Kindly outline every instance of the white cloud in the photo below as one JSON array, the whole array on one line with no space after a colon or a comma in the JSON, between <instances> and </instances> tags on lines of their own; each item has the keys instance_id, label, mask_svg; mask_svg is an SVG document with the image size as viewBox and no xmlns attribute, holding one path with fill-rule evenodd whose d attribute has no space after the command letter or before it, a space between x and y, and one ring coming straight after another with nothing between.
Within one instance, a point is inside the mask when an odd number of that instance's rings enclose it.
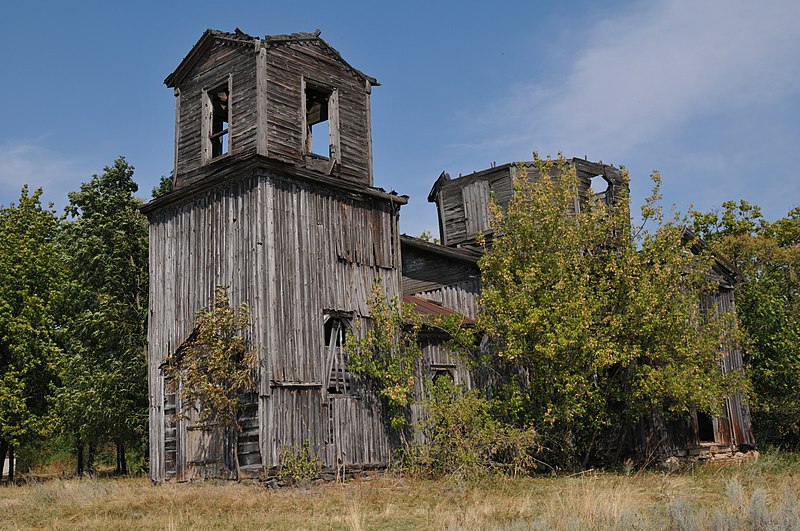
<instances>
[{"instance_id":1,"label":"white cloud","mask_svg":"<svg viewBox=\"0 0 800 531\"><path fill-rule=\"evenodd\" d=\"M28 184L30 190L43 187L45 201L53 202L59 207L66 203L66 193L78 187L81 181L90 175L89 165L77 158L64 155L42 145L42 139L1 144L0 149L0 204L7 205L18 200L20 191L24 184Z\"/></svg>"},{"instance_id":2,"label":"white cloud","mask_svg":"<svg viewBox=\"0 0 800 531\"><path fill-rule=\"evenodd\" d=\"M491 105L483 119L484 123L495 122L489 127L490 139L479 147L494 150L499 146L536 146L542 150L563 149L567 154L621 160L643 143L651 142L696 118L723 112L749 112L751 107L774 103L796 94L800 69L800 41L796 27L800 14L800 1L712 0L708 1L664 0L600 22L589 28L585 46L573 57L561 79L517 85L498 103Z\"/></svg>"}]
</instances>

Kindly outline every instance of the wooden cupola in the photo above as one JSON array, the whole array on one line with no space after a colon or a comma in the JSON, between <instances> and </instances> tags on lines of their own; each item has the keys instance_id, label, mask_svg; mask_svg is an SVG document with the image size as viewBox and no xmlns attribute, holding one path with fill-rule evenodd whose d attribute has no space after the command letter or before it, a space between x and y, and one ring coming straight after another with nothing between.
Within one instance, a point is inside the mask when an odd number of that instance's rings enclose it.
<instances>
[{"instance_id":1,"label":"wooden cupola","mask_svg":"<svg viewBox=\"0 0 800 531\"><path fill-rule=\"evenodd\" d=\"M185 188L244 159L262 157L336 178L368 186L373 184L370 109L371 88L378 85L378 81L349 65L336 50L319 37L320 32L254 37L237 30L233 33L208 29L180 64L164 81L167 86L174 89L176 98L175 165L175 189Z\"/></svg>"}]
</instances>

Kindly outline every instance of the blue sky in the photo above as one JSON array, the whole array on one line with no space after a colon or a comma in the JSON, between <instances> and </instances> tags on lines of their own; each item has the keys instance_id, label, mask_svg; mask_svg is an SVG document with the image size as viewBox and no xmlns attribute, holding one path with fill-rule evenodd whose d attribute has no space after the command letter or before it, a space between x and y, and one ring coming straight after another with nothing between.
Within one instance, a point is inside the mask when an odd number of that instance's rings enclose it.
<instances>
[{"instance_id":1,"label":"blue sky","mask_svg":"<svg viewBox=\"0 0 800 531\"><path fill-rule=\"evenodd\" d=\"M147 198L161 175L170 174L173 158L174 96L162 83L207 28L240 29L253 35L322 30L322 36L352 64L382 82L372 93L375 184L412 197L401 213L401 230L414 235L437 227L435 208L425 200L431 185L443 169L456 176L497 164L531 158L531 152L580 156L628 167L636 206L650 190L649 173L656 168L663 173L665 201L684 211L692 204L705 211L728 199L746 199L761 206L768 219L780 218L800 202L800 178L796 169L800 130L800 2L764 0L561 2L304 2L298 1L220 2L42 2L32 0L5 5L0 27L3 37L4 126L0 130L0 205L15 201L24 183L45 188L45 198L62 208L67 194L122 154L135 166L141 197Z\"/></svg>"}]
</instances>

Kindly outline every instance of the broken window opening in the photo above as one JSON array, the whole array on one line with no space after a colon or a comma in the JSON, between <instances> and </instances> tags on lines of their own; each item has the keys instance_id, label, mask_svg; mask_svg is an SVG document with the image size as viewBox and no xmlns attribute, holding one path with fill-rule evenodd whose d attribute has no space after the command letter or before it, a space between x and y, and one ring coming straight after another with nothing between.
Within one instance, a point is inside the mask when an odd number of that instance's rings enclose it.
<instances>
[{"instance_id":1,"label":"broken window opening","mask_svg":"<svg viewBox=\"0 0 800 531\"><path fill-rule=\"evenodd\" d=\"M457 374L455 365L431 364L432 382L435 384L442 380L445 380L454 385L458 383Z\"/></svg>"},{"instance_id":2,"label":"broken window opening","mask_svg":"<svg viewBox=\"0 0 800 531\"><path fill-rule=\"evenodd\" d=\"M597 175L590 178L590 184L591 190L595 198L604 202L608 202L608 192L610 188L610 184L608 180L602 175Z\"/></svg>"},{"instance_id":3,"label":"broken window opening","mask_svg":"<svg viewBox=\"0 0 800 531\"><path fill-rule=\"evenodd\" d=\"M347 333L352 321L352 313L328 312L324 318L324 335L326 355L326 373L328 377L326 388L328 394L334 394L338 395L349 394L352 386L351 375L347 368L347 362L344 349Z\"/></svg>"},{"instance_id":4,"label":"broken window opening","mask_svg":"<svg viewBox=\"0 0 800 531\"><path fill-rule=\"evenodd\" d=\"M226 83L206 92L206 145L205 152L207 161L228 154L230 150L230 91L229 82Z\"/></svg>"},{"instance_id":5,"label":"broken window opening","mask_svg":"<svg viewBox=\"0 0 800 531\"><path fill-rule=\"evenodd\" d=\"M330 159L337 158L336 134L337 122L336 92L334 89L322 87L306 83L304 91L305 124L304 137L304 153Z\"/></svg>"},{"instance_id":6,"label":"broken window opening","mask_svg":"<svg viewBox=\"0 0 800 531\"><path fill-rule=\"evenodd\" d=\"M698 433L698 438L701 443L711 443L715 442L713 422L712 418L706 413L698 411L696 415L697 419Z\"/></svg>"}]
</instances>

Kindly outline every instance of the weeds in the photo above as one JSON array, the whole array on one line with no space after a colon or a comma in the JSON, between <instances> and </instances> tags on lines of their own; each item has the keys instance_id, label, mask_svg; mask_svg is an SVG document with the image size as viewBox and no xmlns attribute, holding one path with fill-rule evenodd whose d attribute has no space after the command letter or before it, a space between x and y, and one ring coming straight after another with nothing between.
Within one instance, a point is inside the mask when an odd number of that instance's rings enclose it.
<instances>
[{"instance_id":1,"label":"weeds","mask_svg":"<svg viewBox=\"0 0 800 531\"><path fill-rule=\"evenodd\" d=\"M55 480L0 490L0 529L16 528L173 529L201 528L280 529L597 529L800 529L800 488L794 468L773 466L783 458L767 461L767 468L759 463L723 466L712 464L681 473L643 472L630 476L599 472L573 477L511 477L492 475L477 479L453 479L427 480L388 476L342 483L316 483L307 489L283 489L275 491L255 484L215 481L152 486L146 478Z\"/></svg>"},{"instance_id":2,"label":"weeds","mask_svg":"<svg viewBox=\"0 0 800 531\"><path fill-rule=\"evenodd\" d=\"M528 474L538 469L541 463L534 457L540 448L538 437L533 429L519 429L497 421L491 411L492 403L474 391L468 391L454 384L449 379L443 378L433 382L428 382L425 387L430 393L429 399L423 403L425 415L416 427L425 442L408 448L401 458L401 468L413 476L433 478L447 476L462 478L473 478L492 473L500 473L512 476Z\"/></svg>"},{"instance_id":3,"label":"weeds","mask_svg":"<svg viewBox=\"0 0 800 531\"><path fill-rule=\"evenodd\" d=\"M317 478L320 470L320 462L318 458L312 455L310 450L309 441L305 439L302 448L283 447L280 463L280 470L279 474L283 480L296 484L301 484Z\"/></svg>"}]
</instances>

